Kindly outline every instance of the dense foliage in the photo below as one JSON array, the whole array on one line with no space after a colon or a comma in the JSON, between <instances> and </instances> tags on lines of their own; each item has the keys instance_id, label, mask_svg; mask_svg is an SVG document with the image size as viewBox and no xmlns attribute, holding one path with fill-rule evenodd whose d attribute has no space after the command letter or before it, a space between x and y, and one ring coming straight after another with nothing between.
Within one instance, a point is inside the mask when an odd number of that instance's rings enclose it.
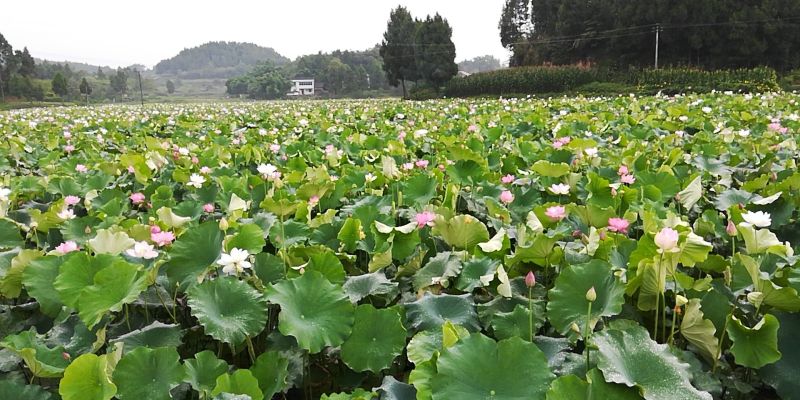
<instances>
[{"instance_id":1,"label":"dense foliage","mask_svg":"<svg viewBox=\"0 0 800 400\"><path fill-rule=\"evenodd\" d=\"M183 50L177 55L169 59L163 60L154 67L155 73L174 75L184 79L203 78L231 78L248 72L259 63L267 61L278 65L287 63L289 60L278 53L274 49L262 47L251 43L225 42L210 42L199 46Z\"/></svg>"},{"instance_id":2,"label":"dense foliage","mask_svg":"<svg viewBox=\"0 0 800 400\"><path fill-rule=\"evenodd\" d=\"M592 92L597 91L613 94L626 94L632 91L654 94L660 92L672 94L689 92L700 93L718 91L757 92L775 90L779 87L775 71L768 68L706 71L683 68L675 69L643 70L631 69L624 72L615 72L603 69L574 66L545 66L543 67L518 67L476 74L451 80L445 87L444 93L448 96L457 97L491 95L528 94L548 94L570 92Z\"/></svg>"},{"instance_id":3,"label":"dense foliage","mask_svg":"<svg viewBox=\"0 0 800 400\"><path fill-rule=\"evenodd\" d=\"M265 62L258 65L249 73L240 77L229 79L226 83L227 89L227 93L233 95L240 95L245 94L254 99L275 99L283 97L290 88L291 82L284 70L268 62Z\"/></svg>"},{"instance_id":4,"label":"dense foliage","mask_svg":"<svg viewBox=\"0 0 800 400\"><path fill-rule=\"evenodd\" d=\"M0 398L84 400L135 399L453 399L797 399L800 356L795 338L800 330L800 266L795 253L800 246L797 94L735 95L714 95L496 100L290 102L124 107L37 109L0 114L0 271Z\"/></svg>"},{"instance_id":5,"label":"dense foliage","mask_svg":"<svg viewBox=\"0 0 800 400\"><path fill-rule=\"evenodd\" d=\"M763 0L759 1L719 0L697 1L691 0L621 1L537 0L507 0L500 20L501 42L512 52L511 65L569 64L586 61L624 69L628 66L652 66L654 61L655 27L660 26L659 56L661 65L686 65L714 69L768 66L782 72L800 67L800 56L795 50L800 44L800 31L797 27L800 10L800 0Z\"/></svg>"},{"instance_id":6,"label":"dense foliage","mask_svg":"<svg viewBox=\"0 0 800 400\"><path fill-rule=\"evenodd\" d=\"M491 71L503 68L502 62L493 56L489 55L485 55L462 61L458 63L458 69L471 74L474 73Z\"/></svg>"}]
</instances>

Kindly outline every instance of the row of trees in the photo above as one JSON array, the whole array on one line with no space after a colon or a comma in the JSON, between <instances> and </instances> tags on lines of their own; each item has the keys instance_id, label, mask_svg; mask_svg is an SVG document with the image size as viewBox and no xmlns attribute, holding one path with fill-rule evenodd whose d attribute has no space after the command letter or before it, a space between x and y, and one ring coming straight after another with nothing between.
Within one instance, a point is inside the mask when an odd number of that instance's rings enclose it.
<instances>
[{"instance_id":1,"label":"row of trees","mask_svg":"<svg viewBox=\"0 0 800 400\"><path fill-rule=\"evenodd\" d=\"M458 67L455 62L455 46L452 40L452 30L448 22L437 13L433 17L427 16L425 20L415 20L405 7L400 6L391 12L384 38L380 46L380 54L383 59L383 67L389 83L394 86L402 85L404 96L407 96L406 81L422 82L438 89L458 73Z\"/></svg>"},{"instance_id":2,"label":"row of trees","mask_svg":"<svg viewBox=\"0 0 800 400\"><path fill-rule=\"evenodd\" d=\"M33 98L40 99L44 97L44 90L41 85L34 82L35 66L35 61L26 47L21 50L14 50L11 44L0 33L0 101L5 101L6 96Z\"/></svg>"},{"instance_id":3,"label":"row of trees","mask_svg":"<svg viewBox=\"0 0 800 400\"><path fill-rule=\"evenodd\" d=\"M291 78L314 78L317 91L321 89L334 97L349 96L359 96L375 91L387 91L391 89L383 73L380 56L377 47L364 51L338 51L302 56L287 64L278 65L269 61L264 61L245 75L230 79L226 83L227 93L231 95L245 95L255 99L273 99L281 97L287 93L291 86Z\"/></svg>"},{"instance_id":4,"label":"row of trees","mask_svg":"<svg viewBox=\"0 0 800 400\"><path fill-rule=\"evenodd\" d=\"M499 25L502 44L512 52L510 65L569 64L585 62L596 63L612 67L652 66L654 57L655 29L660 29L659 59L661 65L687 65L708 68L730 68L766 65L781 71L786 71L800 66L800 30L796 27L800 19L800 0L764 0L752 1L730 0L655 0L646 2L623 0L594 1L574 0L506 0Z\"/></svg>"}]
</instances>

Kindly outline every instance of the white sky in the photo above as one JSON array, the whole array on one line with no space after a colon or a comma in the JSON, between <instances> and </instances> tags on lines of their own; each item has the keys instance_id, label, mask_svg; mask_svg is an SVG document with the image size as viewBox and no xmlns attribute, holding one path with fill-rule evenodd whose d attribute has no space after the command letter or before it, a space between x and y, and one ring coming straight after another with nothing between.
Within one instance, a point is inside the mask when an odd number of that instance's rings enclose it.
<instances>
[{"instance_id":1,"label":"white sky","mask_svg":"<svg viewBox=\"0 0 800 400\"><path fill-rule=\"evenodd\" d=\"M369 48L381 40L392 8L402 3L417 19L438 12L447 18L453 30L453 38L457 52L457 61L487 54L506 60L507 53L500 44L498 26L503 0L217 0L149 0L129 1L87 0L31 0L13 1L1 0L0 14L4 15L0 31L16 50L26 46L34 57L60 61L68 60L116 67L140 63L151 67L159 61L174 56L182 49L196 46L209 41L229 41L250 42L273 48L283 55L293 59L301 55L338 49L359 50Z\"/></svg>"}]
</instances>

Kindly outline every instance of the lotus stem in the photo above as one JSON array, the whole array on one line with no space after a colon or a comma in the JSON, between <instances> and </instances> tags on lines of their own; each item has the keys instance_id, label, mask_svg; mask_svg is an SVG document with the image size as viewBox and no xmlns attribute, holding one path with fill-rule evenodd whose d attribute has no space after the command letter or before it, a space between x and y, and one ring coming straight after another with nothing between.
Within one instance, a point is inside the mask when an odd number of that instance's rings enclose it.
<instances>
[{"instance_id":1,"label":"lotus stem","mask_svg":"<svg viewBox=\"0 0 800 400\"><path fill-rule=\"evenodd\" d=\"M528 300L529 298L529 340L532 344L533 342L533 313L532 292L532 287L529 287Z\"/></svg>"},{"instance_id":2,"label":"lotus stem","mask_svg":"<svg viewBox=\"0 0 800 400\"><path fill-rule=\"evenodd\" d=\"M591 319L591 313L592 309L593 301L589 301L587 312L585 328L584 336L586 359L586 366L587 374L590 369L590 352L589 339L591 335L590 323Z\"/></svg>"}]
</instances>

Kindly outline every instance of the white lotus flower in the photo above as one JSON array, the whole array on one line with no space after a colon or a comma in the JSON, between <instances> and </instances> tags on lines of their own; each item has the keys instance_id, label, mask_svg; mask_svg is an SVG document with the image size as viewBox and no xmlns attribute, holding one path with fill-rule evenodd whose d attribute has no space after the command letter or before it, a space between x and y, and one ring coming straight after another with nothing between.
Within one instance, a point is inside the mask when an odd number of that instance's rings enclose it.
<instances>
[{"instance_id":1,"label":"white lotus flower","mask_svg":"<svg viewBox=\"0 0 800 400\"><path fill-rule=\"evenodd\" d=\"M565 195L569 194L570 188L570 186L565 184L560 183L558 184L554 184L549 187L549 189L553 194L560 195Z\"/></svg>"},{"instance_id":2,"label":"white lotus flower","mask_svg":"<svg viewBox=\"0 0 800 400\"><path fill-rule=\"evenodd\" d=\"M271 164L260 164L257 168L257 170L260 174L266 178L272 175L277 171L277 167Z\"/></svg>"},{"instance_id":3,"label":"white lotus flower","mask_svg":"<svg viewBox=\"0 0 800 400\"><path fill-rule=\"evenodd\" d=\"M158 257L158 251L155 250L153 245L146 243L148 242L141 241L135 243L133 247L125 251L128 256L136 258L151 259Z\"/></svg>"},{"instance_id":4,"label":"white lotus flower","mask_svg":"<svg viewBox=\"0 0 800 400\"><path fill-rule=\"evenodd\" d=\"M767 227L771 225L771 214L761 211L753 212L749 212L742 214L742 218L744 219L747 224L753 225L759 228Z\"/></svg>"},{"instance_id":5,"label":"white lotus flower","mask_svg":"<svg viewBox=\"0 0 800 400\"><path fill-rule=\"evenodd\" d=\"M9 200L9 195L11 194L11 190L7 188L1 187L0 188L0 200L1 202L5 202Z\"/></svg>"},{"instance_id":6,"label":"white lotus flower","mask_svg":"<svg viewBox=\"0 0 800 400\"><path fill-rule=\"evenodd\" d=\"M202 176L196 173L194 173L190 176L190 180L187 184L187 185L192 186L196 188L201 188L204 182L205 184L206 180L203 176Z\"/></svg>"},{"instance_id":7,"label":"white lotus flower","mask_svg":"<svg viewBox=\"0 0 800 400\"><path fill-rule=\"evenodd\" d=\"M370 173L368 173L365 175L365 179L367 183L369 183L374 182L377 178L374 174Z\"/></svg>"},{"instance_id":8,"label":"white lotus flower","mask_svg":"<svg viewBox=\"0 0 800 400\"><path fill-rule=\"evenodd\" d=\"M587 156L591 158L592 157L596 157L598 153L598 149L596 148L588 148L584 150L584 151Z\"/></svg>"},{"instance_id":9,"label":"white lotus flower","mask_svg":"<svg viewBox=\"0 0 800 400\"><path fill-rule=\"evenodd\" d=\"M246 269L250 269L252 265L248 260L249 254L247 250L237 248L233 248L228 254L222 252L220 260L216 262L223 267L223 273L234 275L242 272Z\"/></svg>"},{"instance_id":10,"label":"white lotus flower","mask_svg":"<svg viewBox=\"0 0 800 400\"><path fill-rule=\"evenodd\" d=\"M58 213L57 214L58 217L63 220L70 220L75 218L76 216L73 211L73 210L68 208L64 208L63 210Z\"/></svg>"}]
</instances>

